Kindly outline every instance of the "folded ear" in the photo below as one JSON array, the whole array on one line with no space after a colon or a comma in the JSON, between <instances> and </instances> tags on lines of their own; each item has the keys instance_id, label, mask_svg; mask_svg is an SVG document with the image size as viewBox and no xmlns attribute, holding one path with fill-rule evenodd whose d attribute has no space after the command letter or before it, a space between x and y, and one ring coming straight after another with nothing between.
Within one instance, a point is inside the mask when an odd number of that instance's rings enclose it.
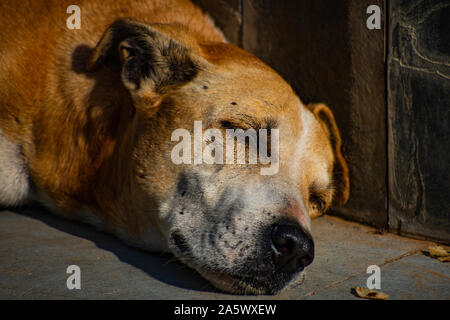
<instances>
[{"instance_id":1,"label":"folded ear","mask_svg":"<svg viewBox=\"0 0 450 320\"><path fill-rule=\"evenodd\" d=\"M87 68L90 72L105 65L113 70L116 66L120 67L121 77L124 85L129 90L137 108L142 107L157 107L160 102L160 94L165 87L184 83L194 78L197 73L198 68L191 56L188 48L175 39L155 27L130 18L117 20L107 29L99 41L90 57Z\"/></svg>"},{"instance_id":2,"label":"folded ear","mask_svg":"<svg viewBox=\"0 0 450 320\"><path fill-rule=\"evenodd\" d=\"M322 125L326 131L328 133L335 157L335 161L333 169L333 177L336 189L334 199L339 205L343 205L347 202L350 192L349 170L341 151L342 141L334 116L332 112L325 104L318 103L316 104L310 104L306 106L310 109Z\"/></svg>"}]
</instances>

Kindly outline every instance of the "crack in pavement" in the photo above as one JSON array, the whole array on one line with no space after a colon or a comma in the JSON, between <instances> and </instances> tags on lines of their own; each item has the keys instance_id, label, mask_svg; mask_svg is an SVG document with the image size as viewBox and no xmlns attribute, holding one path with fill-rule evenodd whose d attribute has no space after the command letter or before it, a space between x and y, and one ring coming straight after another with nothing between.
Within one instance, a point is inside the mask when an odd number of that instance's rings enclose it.
<instances>
[{"instance_id":1,"label":"crack in pavement","mask_svg":"<svg viewBox=\"0 0 450 320\"><path fill-rule=\"evenodd\" d=\"M297 300L303 299L307 297L315 295L315 294L331 288L333 288L349 280L357 277L361 275L366 274L366 270L358 273L349 276L341 280L336 281L326 286L309 292L301 297L297 298ZM380 268L389 264L400 260L406 257L414 255L420 253L422 253L423 249L424 248L419 248L421 249L416 249L408 251L400 255L386 260L380 264L377 264Z\"/></svg>"}]
</instances>

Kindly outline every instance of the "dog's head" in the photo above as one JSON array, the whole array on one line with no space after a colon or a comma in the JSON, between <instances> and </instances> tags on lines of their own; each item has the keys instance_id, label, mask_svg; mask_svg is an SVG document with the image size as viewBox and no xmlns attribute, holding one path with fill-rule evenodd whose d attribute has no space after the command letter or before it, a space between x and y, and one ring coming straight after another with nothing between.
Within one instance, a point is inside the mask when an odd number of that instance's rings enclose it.
<instances>
[{"instance_id":1,"label":"dog's head","mask_svg":"<svg viewBox=\"0 0 450 320\"><path fill-rule=\"evenodd\" d=\"M278 292L311 263L314 256L314 245L310 228L310 216L318 216L331 205L333 199L342 205L347 200L349 191L348 170L340 151L340 137L331 111L323 104L304 106L288 84L275 72L256 58L232 45L221 43L201 43L178 25L149 25L130 19L123 19L115 22L105 33L92 54L89 67L94 68L98 65L120 66L121 81L128 92L136 113L136 140L134 150L129 159L134 168L136 193L131 205L142 208L143 214L153 215L152 240L158 232L173 254L192 267L218 287L229 292L263 294ZM229 132L237 134L236 139L226 140ZM253 152L257 155L256 163L249 163ZM239 163L238 156L244 156L244 163ZM263 140L262 132L268 133Z\"/></svg>"}]
</instances>

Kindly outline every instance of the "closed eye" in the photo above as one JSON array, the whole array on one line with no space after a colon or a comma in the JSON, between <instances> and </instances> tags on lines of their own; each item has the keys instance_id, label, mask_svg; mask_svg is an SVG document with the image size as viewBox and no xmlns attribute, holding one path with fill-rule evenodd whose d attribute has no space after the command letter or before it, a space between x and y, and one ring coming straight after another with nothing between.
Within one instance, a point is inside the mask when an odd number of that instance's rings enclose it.
<instances>
[{"instance_id":1,"label":"closed eye","mask_svg":"<svg viewBox=\"0 0 450 320\"><path fill-rule=\"evenodd\" d=\"M238 124L228 120L222 120L220 123L221 127L227 129L243 129L245 130L245 128L243 128L241 124Z\"/></svg>"},{"instance_id":2,"label":"closed eye","mask_svg":"<svg viewBox=\"0 0 450 320\"><path fill-rule=\"evenodd\" d=\"M270 117L259 123L256 119L244 114L238 114L242 117L238 119L220 120L220 126L225 129L238 130L242 130L245 132L250 133L248 137L246 133L240 132L239 131L238 135L244 134L244 143L248 146L250 142L251 137L253 137L252 143L253 142L257 152L259 153L260 149L260 139L261 129L265 130L265 136L266 146L265 150L267 156L271 157L272 150L271 143L271 131L277 124L275 120ZM254 137L251 133L253 131Z\"/></svg>"},{"instance_id":3,"label":"closed eye","mask_svg":"<svg viewBox=\"0 0 450 320\"><path fill-rule=\"evenodd\" d=\"M317 210L322 211L326 211L328 208L331 202L333 194L334 189L332 183L330 183L324 188L319 188L317 184L313 184L310 188L309 202L311 206L312 206Z\"/></svg>"},{"instance_id":4,"label":"closed eye","mask_svg":"<svg viewBox=\"0 0 450 320\"><path fill-rule=\"evenodd\" d=\"M326 200L320 197L319 195L315 194L311 194L309 200L310 204L314 205L318 211L324 211L326 207Z\"/></svg>"},{"instance_id":5,"label":"closed eye","mask_svg":"<svg viewBox=\"0 0 450 320\"><path fill-rule=\"evenodd\" d=\"M269 117L262 119L257 119L245 114L238 114L238 118L234 119L225 119L220 121L221 127L227 129L242 129L244 130L253 129L257 131L260 129L267 129L268 134L270 134L271 129L277 128L277 122L273 117Z\"/></svg>"}]
</instances>

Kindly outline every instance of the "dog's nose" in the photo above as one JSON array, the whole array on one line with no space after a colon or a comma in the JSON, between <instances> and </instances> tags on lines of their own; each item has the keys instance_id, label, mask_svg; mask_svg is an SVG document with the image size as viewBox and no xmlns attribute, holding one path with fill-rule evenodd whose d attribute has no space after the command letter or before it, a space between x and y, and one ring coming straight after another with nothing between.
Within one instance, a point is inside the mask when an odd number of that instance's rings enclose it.
<instances>
[{"instance_id":1,"label":"dog's nose","mask_svg":"<svg viewBox=\"0 0 450 320\"><path fill-rule=\"evenodd\" d=\"M273 260L278 271L289 273L294 273L300 271L311 263L314 257L314 244L311 235L303 230L298 224L283 224L279 223L272 226L271 233L272 250L274 251Z\"/></svg>"}]
</instances>

